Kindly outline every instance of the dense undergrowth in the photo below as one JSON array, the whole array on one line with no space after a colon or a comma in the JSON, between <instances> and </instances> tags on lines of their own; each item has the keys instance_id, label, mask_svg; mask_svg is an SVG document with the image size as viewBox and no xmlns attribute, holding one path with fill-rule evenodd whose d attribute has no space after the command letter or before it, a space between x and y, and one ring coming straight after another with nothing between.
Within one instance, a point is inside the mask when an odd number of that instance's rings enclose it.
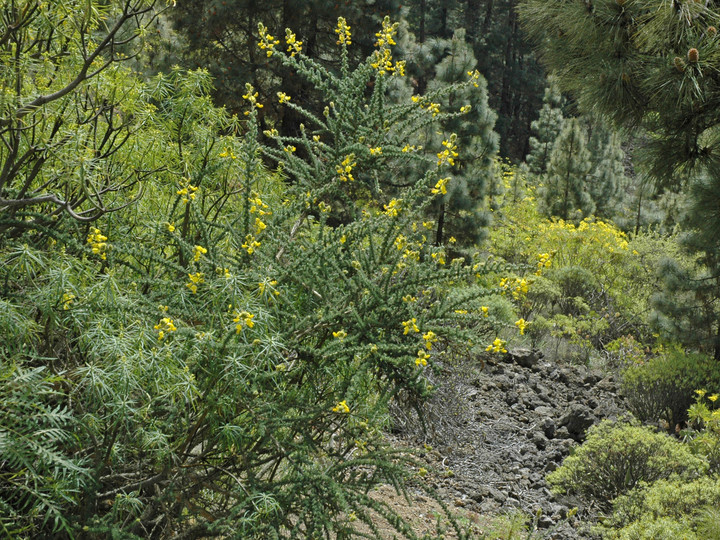
<instances>
[{"instance_id":1,"label":"dense undergrowth","mask_svg":"<svg viewBox=\"0 0 720 540\"><path fill-rule=\"evenodd\" d=\"M497 159L488 174L492 196L469 210L451 205L452 187L472 164L455 134L442 128L458 124L486 94L478 71L463 72L462 80L401 100L404 62L392 56L398 26L386 20L378 33L375 51L356 67L347 58L353 35L345 19L338 20L338 70L331 72L302 53L302 42L289 30L280 40L260 25L261 52L288 65L324 95L324 111L311 111L287 93L271 97L303 119L297 135L287 136L258 118L265 100L249 85L243 90L246 112L240 119L213 105L207 73L177 70L145 80L124 64L155 3L138 0L121 6L69 1L63 9L30 1L1 8L16 21L2 45L0 244L0 531L8 537L141 538L285 538L378 535L376 520L386 520L402 537L417 538L408 524L368 494L375 485L390 484L402 491L413 456L384 442L391 402L421 411L433 389L431 373L449 363L502 354L511 346L541 347L555 360L588 363L621 372L636 415L645 422L664 420L668 430L678 427L683 443L634 425L604 426L588 434L588 442L555 476L558 485L613 505L612 522L621 535L651 518L642 508L675 507L673 527L712 527L712 505L673 505L666 497L680 481L689 500L707 488L706 500L716 496L720 432L716 406L718 374L701 343L669 340L662 315L653 316L653 295L665 286L653 270L667 257L683 272L699 268L699 262L679 251L673 235L647 231L630 236L606 220L550 220L538 210L535 180ZM598 492L591 477L576 474L597 437L620 437L627 446L622 430L631 430L641 443L664 441L631 454L651 472L657 469L651 449L669 447L661 458L698 464L690 476L661 462L664 474L619 479L610 492ZM491 210L495 218L485 245L453 237L450 225ZM439 522L434 538L442 538L449 526L460 539L471 534L445 510L450 521Z\"/></svg>"}]
</instances>

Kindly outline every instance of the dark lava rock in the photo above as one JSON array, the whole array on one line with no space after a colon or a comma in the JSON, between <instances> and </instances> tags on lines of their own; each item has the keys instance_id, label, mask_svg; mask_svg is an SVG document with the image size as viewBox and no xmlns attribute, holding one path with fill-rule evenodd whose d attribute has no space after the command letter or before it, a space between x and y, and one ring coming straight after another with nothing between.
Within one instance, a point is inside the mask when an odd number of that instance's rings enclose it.
<instances>
[{"instance_id":1,"label":"dark lava rock","mask_svg":"<svg viewBox=\"0 0 720 540\"><path fill-rule=\"evenodd\" d=\"M597 419L590 408L585 405L575 403L570 405L569 409L561 418L559 422L560 426L565 426L568 432L574 440L579 441L583 439L586 429L595 423Z\"/></svg>"}]
</instances>

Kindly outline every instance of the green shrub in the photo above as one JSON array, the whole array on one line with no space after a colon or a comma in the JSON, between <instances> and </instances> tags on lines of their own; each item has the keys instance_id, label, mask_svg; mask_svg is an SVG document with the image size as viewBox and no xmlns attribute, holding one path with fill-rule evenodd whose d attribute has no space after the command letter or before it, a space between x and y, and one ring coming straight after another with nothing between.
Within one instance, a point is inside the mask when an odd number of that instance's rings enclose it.
<instances>
[{"instance_id":1,"label":"green shrub","mask_svg":"<svg viewBox=\"0 0 720 540\"><path fill-rule=\"evenodd\" d=\"M603 524L609 538L680 538L684 536L668 536L669 532L682 531L682 535L696 530L699 525L708 521L708 509L720 507L720 478L704 476L689 482L678 480L660 480L648 485L642 485L615 500L611 518ZM661 526L667 528L668 533L662 536L634 536L637 531L662 531ZM706 535L699 538L711 538Z\"/></svg>"},{"instance_id":2,"label":"green shrub","mask_svg":"<svg viewBox=\"0 0 720 540\"><path fill-rule=\"evenodd\" d=\"M671 518L663 517L656 519L647 517L618 530L605 531L603 538L617 540L709 540L704 537L698 537L695 533L692 528Z\"/></svg>"},{"instance_id":3,"label":"green shrub","mask_svg":"<svg viewBox=\"0 0 720 540\"><path fill-rule=\"evenodd\" d=\"M669 436L629 422L614 423L609 421L605 421L589 429L586 441L569 456L557 470L548 475L547 480L556 492L577 494L587 501L591 501L604 510L609 510L615 498L639 486L641 482L651 482L676 476L685 479L691 479L703 474L709 467L704 459L694 456L686 446Z\"/></svg>"},{"instance_id":4,"label":"green shrub","mask_svg":"<svg viewBox=\"0 0 720 540\"><path fill-rule=\"evenodd\" d=\"M379 482L401 487L408 474L408 453L391 448L382 436L390 401L399 394L412 396L420 409L430 390L430 371L458 349L477 355L496 334L491 321L510 310L509 301L486 302L499 313L482 316L485 298L496 292L477 284L476 261L449 258L445 247L428 241L425 212L452 182L457 137L446 133L442 153L426 155L409 147L406 135L439 119L463 114L412 101L393 106L386 102L388 79L403 72L401 61L388 65L396 25L384 22L377 50L355 69L350 69L346 44L339 46L340 71L332 74L297 51L299 44L289 30L283 45L296 44L283 60L322 91L328 106L321 117L286 96L276 97L306 120L297 137L267 130L268 146L258 143L260 97L247 85L245 124L210 103L208 74L179 70L144 81L124 71L146 114L108 106L96 97L112 90L105 82L68 88L68 98L99 110L87 115L100 125L81 141L68 132L63 115L85 118L73 101L30 110L48 115L18 133L37 140L22 142L41 170L46 156L45 135L78 145L61 152L61 163L78 171L78 198L92 200L99 213L91 224L59 211L45 196L29 201L23 210L0 213L0 246L0 358L0 532L31 538L50 537L59 530L91 538L207 537L262 538L350 538L366 526L378 537L377 520L384 518L401 537L416 537L406 522L368 494ZM91 28L85 19L59 33L40 19L20 19L22 31L45 49L47 40L58 39L63 52L43 59L50 74L53 60L84 61L66 36ZM110 131L123 118L136 118L120 169L102 170L88 139L123 139ZM384 174L412 161L425 171L394 186L383 182ZM147 194L129 208L111 177L126 175L133 195ZM36 186L42 192L66 172L53 162ZM29 68L28 81L39 63L6 55L0 62ZM89 1L79 10L114 16L101 2ZM144 166L153 148L162 148L162 168ZM288 182L264 169L262 155L280 167ZM272 52L278 41L261 26L261 43ZM24 87L9 103L32 102ZM472 90L481 75L475 71L463 85ZM19 179L35 173L17 164ZM338 33L350 32L341 18ZM424 96L437 99L446 89ZM4 19L17 20L3 7Z\"/></svg>"},{"instance_id":5,"label":"green shrub","mask_svg":"<svg viewBox=\"0 0 720 540\"><path fill-rule=\"evenodd\" d=\"M708 393L703 389L697 389L696 403L692 405L688 411L690 428L683 433L692 451L707 458L712 473L720 473L720 393Z\"/></svg>"},{"instance_id":6,"label":"green shrub","mask_svg":"<svg viewBox=\"0 0 720 540\"><path fill-rule=\"evenodd\" d=\"M644 422L653 422L664 420L671 430L688 419L687 412L694 399L696 389L707 388L720 388L720 366L711 358L701 354L670 351L653 358L642 364L631 365L622 372L621 388L628 400L630 409L637 418Z\"/></svg>"}]
</instances>

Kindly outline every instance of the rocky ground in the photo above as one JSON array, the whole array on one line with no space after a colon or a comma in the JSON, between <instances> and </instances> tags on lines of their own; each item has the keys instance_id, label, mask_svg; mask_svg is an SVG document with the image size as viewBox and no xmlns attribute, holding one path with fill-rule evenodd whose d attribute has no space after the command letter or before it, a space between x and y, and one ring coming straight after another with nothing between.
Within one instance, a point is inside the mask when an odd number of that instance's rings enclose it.
<instances>
[{"instance_id":1,"label":"rocky ground","mask_svg":"<svg viewBox=\"0 0 720 540\"><path fill-rule=\"evenodd\" d=\"M533 520L539 535L560 540L589 537L585 524L593 514L593 508L582 508L574 519L565 519L569 509L577 505L577 501L555 497L545 482L545 475L559 466L574 446L582 441L587 428L605 418L616 418L626 411L613 376L581 366L560 366L527 351L518 351L493 364L452 368L438 383L439 391L426 410L427 426L423 432L415 415L402 410L395 411L397 436L401 443L426 449L421 455L431 471L424 480L437 491L441 499L469 515L487 515L520 511Z\"/></svg>"}]
</instances>

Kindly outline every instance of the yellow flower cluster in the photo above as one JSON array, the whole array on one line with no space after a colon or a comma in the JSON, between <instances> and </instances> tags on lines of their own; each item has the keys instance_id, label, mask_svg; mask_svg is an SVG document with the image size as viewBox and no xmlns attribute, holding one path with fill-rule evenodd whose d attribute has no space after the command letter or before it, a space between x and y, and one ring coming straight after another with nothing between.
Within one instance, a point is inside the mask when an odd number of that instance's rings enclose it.
<instances>
[{"instance_id":1,"label":"yellow flower cluster","mask_svg":"<svg viewBox=\"0 0 720 540\"><path fill-rule=\"evenodd\" d=\"M287 94L284 92L277 92L277 95L279 99L279 103L282 104L286 103L291 101L291 97Z\"/></svg>"},{"instance_id":2,"label":"yellow flower cluster","mask_svg":"<svg viewBox=\"0 0 720 540\"><path fill-rule=\"evenodd\" d=\"M459 112L462 114L464 114L468 113L471 109L472 108L471 105L465 105L461 107Z\"/></svg>"},{"instance_id":3,"label":"yellow flower cluster","mask_svg":"<svg viewBox=\"0 0 720 540\"><path fill-rule=\"evenodd\" d=\"M432 348L432 344L438 341L438 337L433 331L429 331L422 335L424 342L425 340L425 347L429 350L433 349Z\"/></svg>"},{"instance_id":4,"label":"yellow flower cluster","mask_svg":"<svg viewBox=\"0 0 720 540\"><path fill-rule=\"evenodd\" d=\"M233 319L233 322L236 323L236 333L238 334L242 331L244 327L253 328L255 323L253 322L254 315L244 310L240 311L235 311Z\"/></svg>"},{"instance_id":5,"label":"yellow flower cluster","mask_svg":"<svg viewBox=\"0 0 720 540\"><path fill-rule=\"evenodd\" d=\"M402 199L392 199L388 204L384 205L384 214L393 217L397 217L401 209Z\"/></svg>"},{"instance_id":6,"label":"yellow flower cluster","mask_svg":"<svg viewBox=\"0 0 720 540\"><path fill-rule=\"evenodd\" d=\"M412 319L405 321L401 323L403 327L403 334L406 335L411 332L418 333L420 332L418 325L417 327L417 322L416 318L412 318Z\"/></svg>"},{"instance_id":7,"label":"yellow flower cluster","mask_svg":"<svg viewBox=\"0 0 720 540\"><path fill-rule=\"evenodd\" d=\"M297 54L302 52L303 41L297 40L296 35L289 29L285 29L286 37L285 39L288 46L287 51L292 58Z\"/></svg>"},{"instance_id":8,"label":"yellow flower cluster","mask_svg":"<svg viewBox=\"0 0 720 540\"><path fill-rule=\"evenodd\" d=\"M250 213L258 213L260 216L273 214L268 209L268 205L262 201L260 197L254 190L248 200L251 205L250 209Z\"/></svg>"},{"instance_id":9,"label":"yellow flower cluster","mask_svg":"<svg viewBox=\"0 0 720 540\"><path fill-rule=\"evenodd\" d=\"M245 240L241 247L246 250L248 254L252 255L256 250L257 248L261 246L261 243L257 241L253 234L247 234Z\"/></svg>"},{"instance_id":10,"label":"yellow flower cluster","mask_svg":"<svg viewBox=\"0 0 720 540\"><path fill-rule=\"evenodd\" d=\"M106 260L106 252L109 247L107 243L107 237L103 235L99 229L92 227L87 237L87 243L89 244L93 254L98 255L102 260Z\"/></svg>"},{"instance_id":11,"label":"yellow flower cluster","mask_svg":"<svg viewBox=\"0 0 720 540\"><path fill-rule=\"evenodd\" d=\"M445 178L439 179L434 188L431 189L431 192L433 195L442 194L444 195L447 194L447 185L450 180L450 176Z\"/></svg>"},{"instance_id":12,"label":"yellow flower cluster","mask_svg":"<svg viewBox=\"0 0 720 540\"><path fill-rule=\"evenodd\" d=\"M467 73L470 78L470 81L476 89L479 85L480 74L478 70L473 70L475 71L468 71Z\"/></svg>"},{"instance_id":13,"label":"yellow flower cluster","mask_svg":"<svg viewBox=\"0 0 720 540\"><path fill-rule=\"evenodd\" d=\"M549 253L542 253L537 255L537 259L538 258L536 275L540 276L544 268L550 268L552 263L551 260L553 256Z\"/></svg>"},{"instance_id":14,"label":"yellow flower cluster","mask_svg":"<svg viewBox=\"0 0 720 540\"><path fill-rule=\"evenodd\" d=\"M198 285L204 283L204 274L200 272L197 272L193 274L188 274L190 281L186 285L191 291L193 294L197 294Z\"/></svg>"},{"instance_id":15,"label":"yellow flower cluster","mask_svg":"<svg viewBox=\"0 0 720 540\"><path fill-rule=\"evenodd\" d=\"M423 366L427 366L427 361L430 357L430 355L423 350L421 348L417 353L417 358L415 359L415 363L417 367Z\"/></svg>"},{"instance_id":16,"label":"yellow flower cluster","mask_svg":"<svg viewBox=\"0 0 720 540\"><path fill-rule=\"evenodd\" d=\"M431 258L436 261L439 265L446 265L445 254L443 251L439 251L431 254Z\"/></svg>"},{"instance_id":17,"label":"yellow flower cluster","mask_svg":"<svg viewBox=\"0 0 720 540\"><path fill-rule=\"evenodd\" d=\"M403 235L401 234L396 237L394 244L395 246L398 251L402 251L407 245L407 238Z\"/></svg>"},{"instance_id":18,"label":"yellow flower cluster","mask_svg":"<svg viewBox=\"0 0 720 540\"><path fill-rule=\"evenodd\" d=\"M527 322L522 318L515 322L515 325L519 330L520 335L524 335L525 330L527 326Z\"/></svg>"},{"instance_id":19,"label":"yellow flower cluster","mask_svg":"<svg viewBox=\"0 0 720 540\"><path fill-rule=\"evenodd\" d=\"M456 135L452 134L450 138L441 142L445 149L437 154L438 161L437 163L438 167L442 166L446 163L450 165L450 166L454 166L455 164L454 158L458 157L457 146L455 143L456 139Z\"/></svg>"},{"instance_id":20,"label":"yellow flower cluster","mask_svg":"<svg viewBox=\"0 0 720 540\"><path fill-rule=\"evenodd\" d=\"M371 147L370 150L369 149L371 155L381 155L382 153L382 148L380 147Z\"/></svg>"},{"instance_id":21,"label":"yellow flower cluster","mask_svg":"<svg viewBox=\"0 0 720 540\"><path fill-rule=\"evenodd\" d=\"M529 287L528 281L524 278L516 278L512 281L508 278L502 278L499 285L503 290L504 295L507 291L511 291L514 299L519 300L523 295L527 294Z\"/></svg>"},{"instance_id":22,"label":"yellow flower cluster","mask_svg":"<svg viewBox=\"0 0 720 540\"><path fill-rule=\"evenodd\" d=\"M260 39L258 43L259 48L266 51L267 57L271 57L273 55L275 47L280 44L280 41L271 35L268 30L263 23L258 23L258 31Z\"/></svg>"},{"instance_id":23,"label":"yellow flower cluster","mask_svg":"<svg viewBox=\"0 0 720 540\"><path fill-rule=\"evenodd\" d=\"M198 192L198 187L194 186L190 184L189 180L187 180L187 183L178 190L177 190L176 194L182 197L183 202L187 203L195 199L197 190Z\"/></svg>"},{"instance_id":24,"label":"yellow flower cluster","mask_svg":"<svg viewBox=\"0 0 720 540\"><path fill-rule=\"evenodd\" d=\"M167 332L175 332L177 329L172 319L165 317L160 320L160 322L154 326L154 329L158 331L158 340L163 340Z\"/></svg>"},{"instance_id":25,"label":"yellow flower cluster","mask_svg":"<svg viewBox=\"0 0 720 540\"><path fill-rule=\"evenodd\" d=\"M391 23L390 18L386 16L383 21L381 30L375 34L378 39L374 46L379 48L387 46L396 45L394 38L398 31L399 23Z\"/></svg>"},{"instance_id":26,"label":"yellow flower cluster","mask_svg":"<svg viewBox=\"0 0 720 540\"><path fill-rule=\"evenodd\" d=\"M279 296L280 292L275 289L278 283L277 280L266 278L265 280L258 283L258 289L261 294L265 294L266 290L272 291L272 295Z\"/></svg>"},{"instance_id":27,"label":"yellow flower cluster","mask_svg":"<svg viewBox=\"0 0 720 540\"><path fill-rule=\"evenodd\" d=\"M480 310L483 316L483 317L488 318L489 316L489 308L486 306L481 306Z\"/></svg>"},{"instance_id":28,"label":"yellow flower cluster","mask_svg":"<svg viewBox=\"0 0 720 540\"><path fill-rule=\"evenodd\" d=\"M337 26L335 32L338 36L337 44L340 44L346 46L351 44L351 28L344 17L339 17L337 22Z\"/></svg>"},{"instance_id":29,"label":"yellow flower cluster","mask_svg":"<svg viewBox=\"0 0 720 540\"><path fill-rule=\"evenodd\" d=\"M258 96L258 92L254 91L254 87L250 83L246 83L246 93L242 95L243 99L247 100L250 104L252 108L259 109L263 108L263 104L259 103L257 100ZM250 112L245 110L244 115L249 116Z\"/></svg>"},{"instance_id":30,"label":"yellow flower cluster","mask_svg":"<svg viewBox=\"0 0 720 540\"><path fill-rule=\"evenodd\" d=\"M404 153L414 152L417 151L422 150L423 146L418 146L406 144L402 149L401 151Z\"/></svg>"},{"instance_id":31,"label":"yellow flower cluster","mask_svg":"<svg viewBox=\"0 0 720 540\"><path fill-rule=\"evenodd\" d=\"M404 76L406 63L405 61L398 61L394 65L392 55L389 49L386 48L381 51L375 51L374 56L374 60L371 64L372 67L377 70L380 75L387 73L398 76Z\"/></svg>"},{"instance_id":32,"label":"yellow flower cluster","mask_svg":"<svg viewBox=\"0 0 720 540\"><path fill-rule=\"evenodd\" d=\"M353 154L348 154L341 163L342 164L336 166L336 171L338 174L341 181L345 182L350 181L354 181L354 177L352 173L353 168L358 164L354 161L355 155Z\"/></svg>"},{"instance_id":33,"label":"yellow flower cluster","mask_svg":"<svg viewBox=\"0 0 720 540\"><path fill-rule=\"evenodd\" d=\"M341 401L334 407L332 409L333 412L344 414L348 414L350 411L345 399Z\"/></svg>"},{"instance_id":34,"label":"yellow flower cluster","mask_svg":"<svg viewBox=\"0 0 720 540\"><path fill-rule=\"evenodd\" d=\"M347 337L347 332L343 329L339 329L341 330L332 333L333 337L342 341L343 340Z\"/></svg>"},{"instance_id":35,"label":"yellow flower cluster","mask_svg":"<svg viewBox=\"0 0 720 540\"><path fill-rule=\"evenodd\" d=\"M430 112L431 112L433 117L435 117L441 113L440 104L433 102L428 102L423 96L415 95L410 98L415 103L419 103L421 108L425 109Z\"/></svg>"},{"instance_id":36,"label":"yellow flower cluster","mask_svg":"<svg viewBox=\"0 0 720 540\"><path fill-rule=\"evenodd\" d=\"M501 338L496 338L491 345L489 345L486 349L487 352L500 353L507 353L505 346L506 342L500 339Z\"/></svg>"},{"instance_id":37,"label":"yellow flower cluster","mask_svg":"<svg viewBox=\"0 0 720 540\"><path fill-rule=\"evenodd\" d=\"M229 157L233 160L237 159L237 157L232 150L227 147L225 147L223 151L218 156L222 158Z\"/></svg>"},{"instance_id":38,"label":"yellow flower cluster","mask_svg":"<svg viewBox=\"0 0 720 540\"><path fill-rule=\"evenodd\" d=\"M193 261L196 262L201 258L201 256L207 253L207 249L199 245L196 245L193 250L194 254Z\"/></svg>"},{"instance_id":39,"label":"yellow flower cluster","mask_svg":"<svg viewBox=\"0 0 720 540\"><path fill-rule=\"evenodd\" d=\"M65 293L64 292L62 301L63 303L63 310L69 310L71 307L76 297L74 294L70 293Z\"/></svg>"}]
</instances>

